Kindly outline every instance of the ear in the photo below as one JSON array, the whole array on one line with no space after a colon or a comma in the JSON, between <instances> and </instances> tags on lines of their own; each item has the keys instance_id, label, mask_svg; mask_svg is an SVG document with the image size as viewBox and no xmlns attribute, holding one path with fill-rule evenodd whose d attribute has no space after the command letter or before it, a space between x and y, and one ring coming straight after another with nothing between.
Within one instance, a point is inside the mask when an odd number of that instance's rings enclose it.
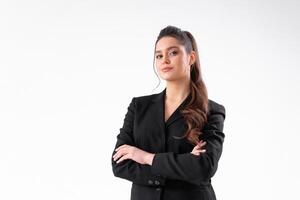
<instances>
[{"instance_id":1,"label":"ear","mask_svg":"<svg viewBox=\"0 0 300 200\"><path fill-rule=\"evenodd\" d=\"M189 56L189 65L191 65L195 63L196 59L196 55L195 51L191 51L191 52Z\"/></svg>"}]
</instances>

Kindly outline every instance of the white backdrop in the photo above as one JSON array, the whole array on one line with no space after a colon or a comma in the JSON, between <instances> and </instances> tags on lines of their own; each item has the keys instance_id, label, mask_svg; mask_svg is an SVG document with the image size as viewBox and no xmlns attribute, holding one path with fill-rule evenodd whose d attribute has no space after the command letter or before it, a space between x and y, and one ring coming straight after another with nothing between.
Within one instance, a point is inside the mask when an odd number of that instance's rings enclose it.
<instances>
[{"instance_id":1,"label":"white backdrop","mask_svg":"<svg viewBox=\"0 0 300 200\"><path fill-rule=\"evenodd\" d=\"M218 200L287 199L299 199L300 172L299 150L300 81L299 56L300 52L299 1L258 0L246 1L235 0L229 1L140 1L102 1L96 0L72 1L52 0L36 1L30 0L26 1L2 0L0 4L0 199L60 200L101 199L110 195L109 199L130 199L130 182L113 176L110 160L111 155L128 106L132 97L161 92L165 85L163 81L158 89L152 91L158 83L152 64L154 43L160 30L170 24L191 32L195 37L198 44L203 76L208 88L209 98L225 106L227 114L224 127L225 138L224 147L218 170L212 181Z\"/></svg>"}]
</instances>

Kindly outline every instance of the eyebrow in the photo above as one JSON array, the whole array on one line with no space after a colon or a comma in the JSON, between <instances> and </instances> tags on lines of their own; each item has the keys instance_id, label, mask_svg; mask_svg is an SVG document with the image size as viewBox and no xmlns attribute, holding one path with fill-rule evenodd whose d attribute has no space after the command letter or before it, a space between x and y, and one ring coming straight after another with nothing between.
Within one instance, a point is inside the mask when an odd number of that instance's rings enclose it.
<instances>
[{"instance_id":1,"label":"eyebrow","mask_svg":"<svg viewBox=\"0 0 300 200\"><path fill-rule=\"evenodd\" d=\"M168 50L174 48L180 48L177 46L171 46L165 49ZM157 51L154 52L157 53L161 52L161 50L157 50Z\"/></svg>"}]
</instances>

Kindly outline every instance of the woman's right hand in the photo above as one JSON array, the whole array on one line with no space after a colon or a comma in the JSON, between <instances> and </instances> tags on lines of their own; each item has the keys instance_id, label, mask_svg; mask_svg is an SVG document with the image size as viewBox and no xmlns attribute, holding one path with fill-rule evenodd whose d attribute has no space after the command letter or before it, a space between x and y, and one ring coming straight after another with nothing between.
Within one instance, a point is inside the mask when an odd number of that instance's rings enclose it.
<instances>
[{"instance_id":1,"label":"woman's right hand","mask_svg":"<svg viewBox=\"0 0 300 200\"><path fill-rule=\"evenodd\" d=\"M204 149L200 149L206 144L206 142L201 140L193 149L191 153L192 154L197 155L197 156L201 154L199 153L203 153L207 150Z\"/></svg>"}]
</instances>

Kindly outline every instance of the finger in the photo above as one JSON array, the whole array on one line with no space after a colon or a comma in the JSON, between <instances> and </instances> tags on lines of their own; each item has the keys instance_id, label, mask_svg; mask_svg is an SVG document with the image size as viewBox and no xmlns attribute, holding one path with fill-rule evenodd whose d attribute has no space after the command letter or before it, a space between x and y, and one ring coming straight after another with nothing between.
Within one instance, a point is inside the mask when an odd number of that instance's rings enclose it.
<instances>
[{"instance_id":1,"label":"finger","mask_svg":"<svg viewBox=\"0 0 300 200\"><path fill-rule=\"evenodd\" d=\"M196 146L193 150L194 151L198 151L202 148L200 146Z\"/></svg>"},{"instance_id":2,"label":"finger","mask_svg":"<svg viewBox=\"0 0 300 200\"><path fill-rule=\"evenodd\" d=\"M120 156L121 158L122 154L118 152L113 156L113 160L116 161Z\"/></svg>"},{"instance_id":3,"label":"finger","mask_svg":"<svg viewBox=\"0 0 300 200\"><path fill-rule=\"evenodd\" d=\"M116 152L113 157L114 158L114 162L115 161L119 158L127 153L126 149L124 148L120 149L118 152L117 150L117 154Z\"/></svg>"},{"instance_id":4,"label":"finger","mask_svg":"<svg viewBox=\"0 0 300 200\"><path fill-rule=\"evenodd\" d=\"M113 154L113 158L114 158L118 156L119 153L120 155L120 151L115 151L114 156Z\"/></svg>"},{"instance_id":5,"label":"finger","mask_svg":"<svg viewBox=\"0 0 300 200\"><path fill-rule=\"evenodd\" d=\"M126 145L125 147L125 145L121 147L116 151L116 155L115 153L113 157L125 154L128 152L128 146Z\"/></svg>"},{"instance_id":6,"label":"finger","mask_svg":"<svg viewBox=\"0 0 300 200\"><path fill-rule=\"evenodd\" d=\"M207 151L204 149L199 149L201 150L196 150L192 152L194 153L203 153Z\"/></svg>"},{"instance_id":7,"label":"finger","mask_svg":"<svg viewBox=\"0 0 300 200\"><path fill-rule=\"evenodd\" d=\"M119 163L123 161L124 160L128 159L128 154L127 154L123 156L115 163Z\"/></svg>"},{"instance_id":8,"label":"finger","mask_svg":"<svg viewBox=\"0 0 300 200\"><path fill-rule=\"evenodd\" d=\"M114 150L117 151L124 145L119 146L119 147Z\"/></svg>"},{"instance_id":9,"label":"finger","mask_svg":"<svg viewBox=\"0 0 300 200\"><path fill-rule=\"evenodd\" d=\"M201 148L207 143L201 143L203 144L198 144L193 148L196 150Z\"/></svg>"},{"instance_id":10,"label":"finger","mask_svg":"<svg viewBox=\"0 0 300 200\"><path fill-rule=\"evenodd\" d=\"M194 151L198 152L205 152L207 150L205 149L198 149Z\"/></svg>"},{"instance_id":11,"label":"finger","mask_svg":"<svg viewBox=\"0 0 300 200\"><path fill-rule=\"evenodd\" d=\"M197 156L201 154L198 152L192 152L190 153Z\"/></svg>"},{"instance_id":12,"label":"finger","mask_svg":"<svg viewBox=\"0 0 300 200\"><path fill-rule=\"evenodd\" d=\"M126 147L126 144L124 144L115 149L115 151L118 151L123 148Z\"/></svg>"},{"instance_id":13,"label":"finger","mask_svg":"<svg viewBox=\"0 0 300 200\"><path fill-rule=\"evenodd\" d=\"M120 146L116 149L118 151L122 149L130 147L130 145L124 144Z\"/></svg>"},{"instance_id":14,"label":"finger","mask_svg":"<svg viewBox=\"0 0 300 200\"><path fill-rule=\"evenodd\" d=\"M201 147L205 145L206 144L205 140L204 142L198 143L197 147L198 146L200 146Z\"/></svg>"},{"instance_id":15,"label":"finger","mask_svg":"<svg viewBox=\"0 0 300 200\"><path fill-rule=\"evenodd\" d=\"M206 141L200 140L199 143L202 143Z\"/></svg>"},{"instance_id":16,"label":"finger","mask_svg":"<svg viewBox=\"0 0 300 200\"><path fill-rule=\"evenodd\" d=\"M202 140L198 142L197 143L195 146L195 147L201 145L202 144Z\"/></svg>"},{"instance_id":17,"label":"finger","mask_svg":"<svg viewBox=\"0 0 300 200\"><path fill-rule=\"evenodd\" d=\"M116 160L120 157L124 155L129 153L130 151L130 147L132 146L128 145L122 145L124 146L120 148L115 155L116 155L114 159L115 160Z\"/></svg>"},{"instance_id":18,"label":"finger","mask_svg":"<svg viewBox=\"0 0 300 200\"><path fill-rule=\"evenodd\" d=\"M201 145L198 145L194 147L195 150L199 150L205 148L203 146L205 145L199 146Z\"/></svg>"}]
</instances>

